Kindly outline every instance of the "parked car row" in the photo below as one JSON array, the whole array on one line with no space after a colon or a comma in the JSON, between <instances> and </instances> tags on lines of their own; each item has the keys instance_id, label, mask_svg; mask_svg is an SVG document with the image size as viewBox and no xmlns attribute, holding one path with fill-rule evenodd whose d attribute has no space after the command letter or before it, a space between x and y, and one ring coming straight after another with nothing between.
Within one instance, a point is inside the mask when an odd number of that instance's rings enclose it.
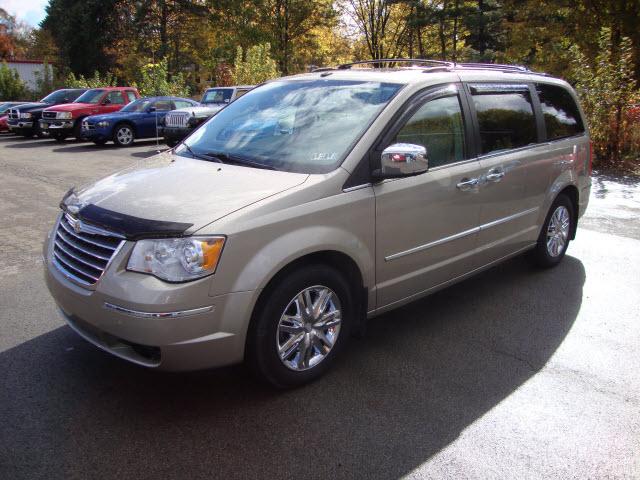
<instances>
[{"instance_id":1,"label":"parked car row","mask_svg":"<svg viewBox=\"0 0 640 480\"><path fill-rule=\"evenodd\" d=\"M187 98L163 96L141 98L135 87L105 87L89 89L61 89L53 92L38 102L9 102L0 104L0 132L10 131L27 138L48 136L60 142L70 137L91 141L100 146L110 141L122 147L131 145L135 139L163 137L166 144L173 147L206 120L237 98L250 90L251 86L207 88L200 103ZM165 117L170 111L171 115L166 122Z\"/></svg>"}]
</instances>

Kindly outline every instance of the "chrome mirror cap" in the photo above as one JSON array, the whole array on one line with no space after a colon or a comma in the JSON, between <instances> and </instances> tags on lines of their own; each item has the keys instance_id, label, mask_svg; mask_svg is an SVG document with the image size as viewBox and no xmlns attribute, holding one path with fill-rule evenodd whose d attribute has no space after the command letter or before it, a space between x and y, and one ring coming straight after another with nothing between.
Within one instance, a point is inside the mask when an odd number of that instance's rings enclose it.
<instances>
[{"instance_id":1,"label":"chrome mirror cap","mask_svg":"<svg viewBox=\"0 0 640 480\"><path fill-rule=\"evenodd\" d=\"M427 150L424 146L405 143L397 143L389 146L383 150L381 157L381 167L380 176L386 178L398 177L415 175L426 172L428 168Z\"/></svg>"}]
</instances>

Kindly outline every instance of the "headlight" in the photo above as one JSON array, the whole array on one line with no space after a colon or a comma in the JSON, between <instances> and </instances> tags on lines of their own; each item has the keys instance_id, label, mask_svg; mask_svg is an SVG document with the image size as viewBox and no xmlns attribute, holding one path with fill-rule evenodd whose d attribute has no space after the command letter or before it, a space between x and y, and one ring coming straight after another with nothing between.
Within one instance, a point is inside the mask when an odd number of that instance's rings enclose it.
<instances>
[{"instance_id":1,"label":"headlight","mask_svg":"<svg viewBox=\"0 0 640 480\"><path fill-rule=\"evenodd\" d=\"M62 119L71 119L72 117L72 113L70 112L57 112L57 118Z\"/></svg>"},{"instance_id":2,"label":"headlight","mask_svg":"<svg viewBox=\"0 0 640 480\"><path fill-rule=\"evenodd\" d=\"M95 125L100 128L108 127L111 124L107 121L100 121Z\"/></svg>"},{"instance_id":3,"label":"headlight","mask_svg":"<svg viewBox=\"0 0 640 480\"><path fill-rule=\"evenodd\" d=\"M214 273L220 258L225 241L224 237L217 236L213 237L190 237L171 239L158 239L140 240L136 242L128 263L127 270L151 274L161 279L172 282L179 282L197 279Z\"/></svg>"},{"instance_id":4,"label":"headlight","mask_svg":"<svg viewBox=\"0 0 640 480\"><path fill-rule=\"evenodd\" d=\"M30 119L32 116L32 114L30 113L21 113L20 116L21 119Z\"/></svg>"}]
</instances>

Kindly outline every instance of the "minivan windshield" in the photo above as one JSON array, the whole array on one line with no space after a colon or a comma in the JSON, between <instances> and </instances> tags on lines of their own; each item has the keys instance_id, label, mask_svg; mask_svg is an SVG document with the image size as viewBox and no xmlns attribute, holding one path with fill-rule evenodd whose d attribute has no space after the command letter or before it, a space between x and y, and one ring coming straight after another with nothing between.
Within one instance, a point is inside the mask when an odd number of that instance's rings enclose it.
<instances>
[{"instance_id":1,"label":"minivan windshield","mask_svg":"<svg viewBox=\"0 0 640 480\"><path fill-rule=\"evenodd\" d=\"M201 103L205 104L214 103L229 103L231 99L233 93L233 89L229 88L218 88L214 89L210 89L205 92L202 99Z\"/></svg>"},{"instance_id":2,"label":"minivan windshield","mask_svg":"<svg viewBox=\"0 0 640 480\"><path fill-rule=\"evenodd\" d=\"M328 173L337 167L370 124L403 85L368 81L320 79L314 80L273 81L251 91L226 107L193 133L176 150L177 155L224 161L239 159L246 165L261 165L267 168L302 173Z\"/></svg>"},{"instance_id":3,"label":"minivan windshield","mask_svg":"<svg viewBox=\"0 0 640 480\"><path fill-rule=\"evenodd\" d=\"M100 99L105 91L101 89L91 89L86 92L76 99L74 103L90 103L95 104L99 103Z\"/></svg>"}]
</instances>

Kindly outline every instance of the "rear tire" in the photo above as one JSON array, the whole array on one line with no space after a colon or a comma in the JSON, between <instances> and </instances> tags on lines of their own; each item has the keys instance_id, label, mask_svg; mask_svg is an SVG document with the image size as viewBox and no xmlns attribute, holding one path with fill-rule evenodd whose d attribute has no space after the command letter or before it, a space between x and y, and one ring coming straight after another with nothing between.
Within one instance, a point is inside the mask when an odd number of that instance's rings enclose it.
<instances>
[{"instance_id":1,"label":"rear tire","mask_svg":"<svg viewBox=\"0 0 640 480\"><path fill-rule=\"evenodd\" d=\"M564 257L570 241L572 232L575 225L575 216L574 207L570 199L565 194L560 194L556 199L549 210L541 231L535 248L531 253L531 257L535 265L542 268L550 268L559 264Z\"/></svg>"},{"instance_id":2,"label":"rear tire","mask_svg":"<svg viewBox=\"0 0 640 480\"><path fill-rule=\"evenodd\" d=\"M276 282L257 304L247 336L246 355L247 364L259 378L278 388L290 388L311 382L326 372L349 340L351 327L355 323L357 310L351 288L341 273L329 266L318 264L294 270Z\"/></svg>"}]
</instances>

